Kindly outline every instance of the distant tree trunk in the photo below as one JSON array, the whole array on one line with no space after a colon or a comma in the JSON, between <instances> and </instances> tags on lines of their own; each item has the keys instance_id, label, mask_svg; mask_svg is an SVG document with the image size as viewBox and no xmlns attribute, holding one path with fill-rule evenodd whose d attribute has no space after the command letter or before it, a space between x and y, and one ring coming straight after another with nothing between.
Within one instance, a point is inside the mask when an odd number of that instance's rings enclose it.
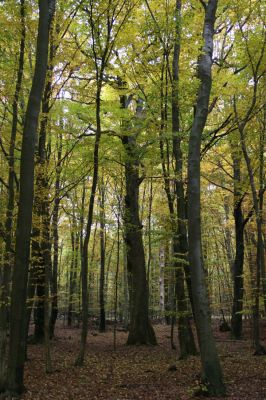
<instances>
[{"instance_id":1,"label":"distant tree trunk","mask_svg":"<svg viewBox=\"0 0 266 400\"><path fill-rule=\"evenodd\" d=\"M114 305L114 321L113 340L113 348L115 352L116 350L116 341L117 321L117 316L118 296L118 277L119 273L120 257L120 202L119 205L119 212L117 216L117 253L116 262L115 281L115 286Z\"/></svg>"},{"instance_id":2,"label":"distant tree trunk","mask_svg":"<svg viewBox=\"0 0 266 400\"><path fill-rule=\"evenodd\" d=\"M124 293L123 302L123 324L125 329L128 330L129 324L129 295L128 280L128 276L127 263L126 248L124 244L123 249L123 289L124 287L123 295Z\"/></svg>"},{"instance_id":3,"label":"distant tree trunk","mask_svg":"<svg viewBox=\"0 0 266 400\"><path fill-rule=\"evenodd\" d=\"M261 279L262 265L264 262L264 251L263 247L262 224L263 197L259 195L263 184L263 172L261 170L263 167L263 162L260 168L260 174L262 177L260 177L260 189L258 195L256 189L254 175L251 164L250 158L248 154L245 139L244 125L238 124L240 134L241 144L242 149L248 172L252 196L254 211L255 211L257 232L256 265L256 277L255 296L253 310L253 332L255 352L256 355L266 354L266 349L262 346L261 342L260 333L260 293Z\"/></svg>"},{"instance_id":4,"label":"distant tree trunk","mask_svg":"<svg viewBox=\"0 0 266 400\"><path fill-rule=\"evenodd\" d=\"M79 238L76 233L75 230L75 223L73 220L73 224L71 234L71 250L72 248L71 257L71 262L69 274L69 289L68 308L67 323L68 327L71 327L73 322L74 296L76 289L77 273L76 269L77 267L76 263L77 257L77 251L79 243L77 241Z\"/></svg>"},{"instance_id":5,"label":"distant tree trunk","mask_svg":"<svg viewBox=\"0 0 266 400\"><path fill-rule=\"evenodd\" d=\"M34 185L34 156L39 113L44 86L47 66L49 35L49 8L50 2L47 0L39 0L39 21L36 54L36 62L33 80L27 108L23 133L20 170L20 188L16 235L15 259L11 299L10 343L8 361L8 381L5 389L12 393L21 393L23 389L24 359L25 354L26 304L28 271L29 259L30 239L32 220L33 193Z\"/></svg>"},{"instance_id":6,"label":"distant tree trunk","mask_svg":"<svg viewBox=\"0 0 266 400\"><path fill-rule=\"evenodd\" d=\"M34 235L32 242L32 256L31 269L34 268L34 271L31 271L34 276L33 280L35 287L35 293L34 316L34 326L35 324L34 333L34 341L37 343L42 343L44 340L44 307L45 287L44 283L45 277L45 267L42 256L40 239L41 230L39 229L41 222L39 218L37 227L33 229Z\"/></svg>"},{"instance_id":7,"label":"distant tree trunk","mask_svg":"<svg viewBox=\"0 0 266 400\"><path fill-rule=\"evenodd\" d=\"M159 281L160 303L160 309L162 317L164 315L165 307L165 297L164 280L165 260L164 251L164 247L161 247L159 250L159 264L160 270L159 277Z\"/></svg>"},{"instance_id":8,"label":"distant tree trunk","mask_svg":"<svg viewBox=\"0 0 266 400\"><path fill-rule=\"evenodd\" d=\"M164 281L165 279L164 285L165 295L164 293L165 303L165 321L167 325L170 325L171 321L171 315L173 311L173 306L172 308L173 302L174 292L173 287L174 289L174 279L172 271L172 268L170 268L170 263L169 244L167 240L164 244L164 260L165 264L164 269Z\"/></svg>"},{"instance_id":9,"label":"distant tree trunk","mask_svg":"<svg viewBox=\"0 0 266 400\"><path fill-rule=\"evenodd\" d=\"M266 274L265 267L266 269L265 262L265 243L266 237L263 238L263 225L266 225L263 220L264 198L264 194L266 189L265 182L265 149L266 127L266 104L264 104L263 114L263 121L260 133L259 152L259 188L258 201L259 217L260 221L259 221L261 233L260 244L261 250L260 248L260 252L261 276L262 284L264 303L264 312L266 315Z\"/></svg>"},{"instance_id":10,"label":"distant tree trunk","mask_svg":"<svg viewBox=\"0 0 266 400\"><path fill-rule=\"evenodd\" d=\"M224 239L226 251L227 258L231 274L231 277L233 277L233 271L234 255L232 243L232 233L230 227L228 226L230 213L229 204L229 200L228 196L225 196L224 201L224 209L225 215L226 225L224 229Z\"/></svg>"},{"instance_id":11,"label":"distant tree trunk","mask_svg":"<svg viewBox=\"0 0 266 400\"><path fill-rule=\"evenodd\" d=\"M5 246L4 263L2 273L0 277L0 392L4 387L6 379L7 366L6 363L7 341L8 315L8 308L9 286L11 278L11 270L14 258L12 242L13 234L13 226L15 199L15 169L14 155L18 120L18 106L23 77L24 64L25 42L26 31L25 26L25 0L20 0L20 12L21 34L19 55L19 59L15 92L12 107L12 123L11 134L8 157L8 195L5 225Z\"/></svg>"},{"instance_id":12,"label":"distant tree trunk","mask_svg":"<svg viewBox=\"0 0 266 400\"><path fill-rule=\"evenodd\" d=\"M52 262L51 255L50 225L49 200L47 192L44 197L43 204L43 208L42 212L43 218L42 246L42 252L44 263L44 326L45 353L45 369L46 373L51 373L52 371L51 353L50 342L50 303L49 299L50 289L50 279Z\"/></svg>"},{"instance_id":13,"label":"distant tree trunk","mask_svg":"<svg viewBox=\"0 0 266 400\"><path fill-rule=\"evenodd\" d=\"M102 184L100 190L100 285L99 290L100 308L100 312L99 331L104 333L106 328L105 313L105 301L104 297L105 283L105 189L103 179Z\"/></svg>"},{"instance_id":14,"label":"distant tree trunk","mask_svg":"<svg viewBox=\"0 0 266 400\"><path fill-rule=\"evenodd\" d=\"M210 310L202 256L200 205L200 158L201 136L206 123L212 80L211 75L213 44L214 27L217 4L218 0L209 0L208 3L204 3L205 13L205 18L203 32L203 47L198 64L198 74L200 81L197 98L195 113L189 140L188 169L188 222L189 244L189 260L191 268L191 277L194 309L196 326L199 342L204 381L210 394L220 396L225 394L225 387L223 380L222 372L214 339L211 326Z\"/></svg>"},{"instance_id":15,"label":"distant tree trunk","mask_svg":"<svg viewBox=\"0 0 266 400\"><path fill-rule=\"evenodd\" d=\"M233 150L232 154L233 160L234 186L234 210L235 232L235 257L233 265L233 304L231 325L232 327L232 334L235 339L241 339L242 335L242 322L243 300L243 286L244 282L243 275L244 253L244 219L242 209L242 192L240 187L241 183L240 155L238 151Z\"/></svg>"},{"instance_id":16,"label":"distant tree trunk","mask_svg":"<svg viewBox=\"0 0 266 400\"><path fill-rule=\"evenodd\" d=\"M104 67L103 64L97 80L96 107L96 133L93 157L93 174L89 205L85 235L82 248L81 263L82 298L82 327L80 348L78 356L75 362L76 367L82 365L84 361L87 337L88 323L88 286L87 282L88 276L88 247L90 238L93 219L93 211L98 180L99 160L99 150L101 134L101 118L100 114L101 106L101 93L103 78L103 71Z\"/></svg>"},{"instance_id":17,"label":"distant tree trunk","mask_svg":"<svg viewBox=\"0 0 266 400\"><path fill-rule=\"evenodd\" d=\"M58 311L58 274L59 252L59 239L58 226L59 218L60 196L60 189L61 169L62 147L62 135L60 135L59 138L57 156L56 174L55 185L55 191L54 204L52 214L52 226L53 248L53 257L51 279L51 291L52 301L50 321L50 334L52 338L54 336L55 324L57 319Z\"/></svg>"},{"instance_id":18,"label":"distant tree trunk","mask_svg":"<svg viewBox=\"0 0 266 400\"><path fill-rule=\"evenodd\" d=\"M179 335L178 335L180 347L180 358L184 358L188 356L196 353L196 347L192 330L189 319L189 315L187 307L187 303L185 294L184 279L184 269L185 271L187 260L187 247L185 247L185 243L187 243L187 236L184 237L184 232L186 233L185 221L180 219L180 214L184 206L182 202L181 194L180 190L182 183L176 183L176 194L179 194L177 210L178 214L176 215L174 204L174 198L171 193L169 181L169 174L166 167L162 140L160 140L160 151L164 182L164 188L166 193L171 221L173 238L172 240L173 254L173 264L175 271L175 276L170 277L175 280L175 288L174 292L176 300L172 299L170 305L172 314L171 323L171 338L172 348L175 348L173 341L173 330L176 319L174 314L176 310L176 304L178 307L178 315ZM175 113L173 125L176 129L177 118ZM173 148L176 144L175 135L173 138ZM177 154L177 148L174 151L176 158ZM180 159L177 167L180 167ZM182 213L181 217L186 218ZM176 222L176 217L178 218L178 222ZM177 112L176 108L173 109Z\"/></svg>"}]
</instances>

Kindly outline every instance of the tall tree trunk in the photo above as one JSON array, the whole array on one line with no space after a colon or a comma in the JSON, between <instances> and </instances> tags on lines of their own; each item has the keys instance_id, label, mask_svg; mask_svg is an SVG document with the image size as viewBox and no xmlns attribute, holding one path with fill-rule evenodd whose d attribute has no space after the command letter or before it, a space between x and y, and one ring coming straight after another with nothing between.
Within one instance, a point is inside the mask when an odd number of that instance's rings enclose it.
<instances>
[{"instance_id":1,"label":"tall tree trunk","mask_svg":"<svg viewBox=\"0 0 266 400\"><path fill-rule=\"evenodd\" d=\"M123 325L126 330L128 330L129 324L129 289L128 285L129 281L128 279L127 260L126 249L126 245L124 245L123 248Z\"/></svg>"},{"instance_id":2,"label":"tall tree trunk","mask_svg":"<svg viewBox=\"0 0 266 400\"><path fill-rule=\"evenodd\" d=\"M42 225L43 223L42 242L42 253L44 264L44 329L45 351L45 369L46 373L51 373L52 371L51 353L50 344L50 303L49 299L50 289L50 280L52 262L51 255L51 250L50 227L50 223L49 202L48 193L46 192L44 197L42 214L43 218ZM46 183L45 188L49 187Z\"/></svg>"},{"instance_id":3,"label":"tall tree trunk","mask_svg":"<svg viewBox=\"0 0 266 400\"><path fill-rule=\"evenodd\" d=\"M99 292L100 308L100 312L99 331L104 332L106 327L105 314L105 301L104 296L105 284L105 191L104 182L102 179L102 184L100 190L100 283Z\"/></svg>"},{"instance_id":4,"label":"tall tree trunk","mask_svg":"<svg viewBox=\"0 0 266 400\"><path fill-rule=\"evenodd\" d=\"M54 203L52 215L52 225L53 247L53 258L51 278L51 291L52 301L50 323L50 334L53 338L58 312L58 274L59 252L59 239L58 226L59 218L60 196L60 185L61 173L62 143L62 134L60 134L58 143L57 160L56 170L55 191Z\"/></svg>"},{"instance_id":5,"label":"tall tree trunk","mask_svg":"<svg viewBox=\"0 0 266 400\"><path fill-rule=\"evenodd\" d=\"M214 26L217 4L218 0L209 0L207 4L203 2L205 10L205 16L203 32L203 38L204 42L202 52L199 59L198 66L198 73L200 81L200 85L198 91L195 114L190 135L189 143L188 166L188 222L189 244L189 259L191 270L192 291L196 326L199 342L202 366L203 379L211 395L225 395L225 387L223 380L222 372L211 326L210 309L202 255L200 205L200 153L202 133L206 123L208 113L208 109L212 80L211 76L213 45Z\"/></svg>"},{"instance_id":6,"label":"tall tree trunk","mask_svg":"<svg viewBox=\"0 0 266 400\"><path fill-rule=\"evenodd\" d=\"M244 221L242 209L242 200L241 183L240 156L237 149L232 151L233 162L234 184L234 210L235 232L235 257L233 265L233 299L232 318L231 322L232 328L232 334L235 339L241 339L242 333L242 321L243 299L243 286L244 282L243 275L244 253Z\"/></svg>"},{"instance_id":7,"label":"tall tree trunk","mask_svg":"<svg viewBox=\"0 0 266 400\"><path fill-rule=\"evenodd\" d=\"M6 379L6 373L7 369L6 362L7 345L8 311L8 306L9 286L11 278L11 270L13 262L13 248L12 244L13 232L13 222L15 191L14 185L15 163L14 155L18 120L18 106L20 93L22 84L24 65L25 41L26 32L25 25L25 0L20 0L20 12L21 34L19 55L19 59L15 92L12 107L12 124L8 158L8 196L5 226L5 249L3 271L0 277L0 358L0 393L4 386Z\"/></svg>"},{"instance_id":8,"label":"tall tree trunk","mask_svg":"<svg viewBox=\"0 0 266 400\"><path fill-rule=\"evenodd\" d=\"M76 234L74 230L75 229L75 225L73 222L72 226L71 237L71 248L72 252L71 253L71 261L69 275L69 292L68 303L67 322L67 326L70 327L72 326L73 318L73 308L74 296L76 280L75 279L75 268L76 248Z\"/></svg>"},{"instance_id":9,"label":"tall tree trunk","mask_svg":"<svg viewBox=\"0 0 266 400\"><path fill-rule=\"evenodd\" d=\"M229 196L225 196L224 199L225 224L226 223L224 230L224 240L227 258L231 274L231 277L233 277L233 271L234 255L232 243L232 232L229 226L228 225L230 218L229 200Z\"/></svg>"},{"instance_id":10,"label":"tall tree trunk","mask_svg":"<svg viewBox=\"0 0 266 400\"><path fill-rule=\"evenodd\" d=\"M180 252L180 243L176 236L173 243L174 258L175 280L175 295L177 304L178 326L178 336L180 352L180 359L184 359L190 355L194 355L197 354L197 351L193 333L190 322L186 296L185 292L184 279L184 265L177 260L180 258L179 250Z\"/></svg>"},{"instance_id":11,"label":"tall tree trunk","mask_svg":"<svg viewBox=\"0 0 266 400\"><path fill-rule=\"evenodd\" d=\"M164 247L161 247L159 250L159 297L159 304L161 316L163 316L165 311L165 290L164 286L165 286L164 282L165 268L165 262Z\"/></svg>"},{"instance_id":12,"label":"tall tree trunk","mask_svg":"<svg viewBox=\"0 0 266 400\"><path fill-rule=\"evenodd\" d=\"M125 239L127 255L127 266L129 283L130 303L130 317L129 334L127 344L156 344L156 339L154 331L149 321L148 304L148 288L146 276L144 249L142 235L142 225L139 218L139 187L140 183L139 172L139 164L137 152L136 138L133 133L131 136L125 135L121 138L124 146L126 154L125 171L126 186L125 207L124 219L125 225Z\"/></svg>"},{"instance_id":13,"label":"tall tree trunk","mask_svg":"<svg viewBox=\"0 0 266 400\"><path fill-rule=\"evenodd\" d=\"M90 238L91 230L93 219L93 212L98 179L99 159L99 150L101 134L101 118L100 114L101 108L101 94L103 74L103 70L102 68L100 74L97 78L96 108L96 133L94 149L93 160L93 174L91 192L90 196L88 213L87 220L85 237L83 242L81 260L81 270L82 292L82 327L80 347L79 353L74 365L78 366L82 365L84 361L87 337L88 323L88 285L87 281L88 277L88 247Z\"/></svg>"},{"instance_id":14,"label":"tall tree trunk","mask_svg":"<svg viewBox=\"0 0 266 400\"><path fill-rule=\"evenodd\" d=\"M142 180L139 178L139 158L136 137L138 133L141 115L142 115L142 103L140 98L137 105L135 120L135 125L132 129L132 134L125 134L130 129L126 121L122 121L123 132L121 137L125 152L125 179L126 183L125 187L124 220L124 237L126 249L129 297L129 313L130 317L129 328L129 333L127 341L127 345L142 344L147 344L156 345L157 343L154 331L149 319L149 294L146 273L144 248L142 234L142 226L139 215L139 187ZM120 105L122 109L127 109L132 99L131 96L120 95ZM121 80L119 83L122 88L123 83Z\"/></svg>"},{"instance_id":15,"label":"tall tree trunk","mask_svg":"<svg viewBox=\"0 0 266 400\"><path fill-rule=\"evenodd\" d=\"M264 198L264 194L266 189L265 184L265 177L264 179L265 173L264 169L265 167L265 149L266 127L266 104L264 104L263 114L263 120L260 133L259 149L259 184L258 205L260 220L261 230L260 247L261 245L260 254L261 274L262 288L263 292L264 304L264 313L266 313L266 274L265 267L266 269L265 262L265 245L266 237L263 241L263 225L266 225L263 221Z\"/></svg>"},{"instance_id":16,"label":"tall tree trunk","mask_svg":"<svg viewBox=\"0 0 266 400\"><path fill-rule=\"evenodd\" d=\"M119 201L119 211L117 217L117 252L116 263L115 280L115 284L114 305L114 320L113 341L113 348L115 352L116 350L116 342L117 322L117 318L118 298L118 280L120 261L120 220L121 206Z\"/></svg>"},{"instance_id":17,"label":"tall tree trunk","mask_svg":"<svg viewBox=\"0 0 266 400\"><path fill-rule=\"evenodd\" d=\"M152 257L152 242L151 237L152 221L152 213L153 193L153 184L152 179L151 177L150 184L149 202L148 213L148 225L147 229L148 237L148 255L147 268L147 275L148 289L149 291L150 281L150 272Z\"/></svg>"},{"instance_id":18,"label":"tall tree trunk","mask_svg":"<svg viewBox=\"0 0 266 400\"><path fill-rule=\"evenodd\" d=\"M173 271L171 267L169 249L170 248L168 240L166 240L164 244L164 260L165 264L164 269L164 288L165 292L164 296L165 300L165 321L167 325L171 325L171 318L173 311L173 306L172 308L173 303L174 291L174 282Z\"/></svg>"},{"instance_id":19,"label":"tall tree trunk","mask_svg":"<svg viewBox=\"0 0 266 400\"><path fill-rule=\"evenodd\" d=\"M20 187L19 202L16 233L16 240L14 270L12 286L11 303L10 343L8 361L8 378L6 390L11 392L20 393L23 391L24 357L25 353L26 303L29 258L30 240L32 220L33 195L34 183L34 156L39 113L44 86L47 67L49 36L49 8L51 1L45 0L39 0L39 21L36 54L36 61L33 80L28 103L27 108L23 133L20 170Z\"/></svg>"},{"instance_id":20,"label":"tall tree trunk","mask_svg":"<svg viewBox=\"0 0 266 400\"><path fill-rule=\"evenodd\" d=\"M51 253L49 258L44 253L43 246L46 252L49 251L47 246L43 244L43 238L49 230L50 221L49 217L50 211L49 203L47 198L49 189L48 168L49 157L47 150L47 134L49 113L51 108L50 106L50 102L52 94L52 78L54 66L55 47L53 35L54 30L50 20L50 43L49 62L47 74L47 78L45 86L44 93L42 100L42 116L40 124L40 129L36 170L36 179L34 203L35 217L35 238L36 242L39 242L40 256L39 262L37 262L35 274L36 294L37 299L35 309L35 332L34 334L36 342L44 340L45 308L45 282L46 276L45 269L50 267L46 265L46 260L51 260Z\"/></svg>"},{"instance_id":21,"label":"tall tree trunk","mask_svg":"<svg viewBox=\"0 0 266 400\"><path fill-rule=\"evenodd\" d=\"M252 196L254 210L255 210L257 232L256 265L256 277L255 296L253 310L253 334L255 350L256 355L266 354L266 349L262 346L260 336L260 293L261 279L262 263L264 263L264 251L263 247L262 224L262 216L263 198L260 197L261 186L258 195L256 189L254 175L251 164L251 161L247 151L244 128L240 122L239 129L242 149L248 172ZM260 186L261 184L261 178L260 180Z\"/></svg>"},{"instance_id":22,"label":"tall tree trunk","mask_svg":"<svg viewBox=\"0 0 266 400\"><path fill-rule=\"evenodd\" d=\"M178 313L178 328L180 351L180 357L184 358L191 354L196 354L196 347L192 330L190 324L184 285L184 271L186 276L188 291L190 298L192 308L193 310L193 302L191 288L191 281L187 255L188 251L186 217L186 208L184 192L183 175L183 155L181 149L180 116L179 101L179 62L181 34L181 0L177 0L175 13L176 31L176 35L174 47L173 62L172 66L173 72L172 95L172 123L173 145L173 154L175 162L175 191L177 203L177 234L174 235L173 244L175 260L176 278L176 294Z\"/></svg>"}]
</instances>

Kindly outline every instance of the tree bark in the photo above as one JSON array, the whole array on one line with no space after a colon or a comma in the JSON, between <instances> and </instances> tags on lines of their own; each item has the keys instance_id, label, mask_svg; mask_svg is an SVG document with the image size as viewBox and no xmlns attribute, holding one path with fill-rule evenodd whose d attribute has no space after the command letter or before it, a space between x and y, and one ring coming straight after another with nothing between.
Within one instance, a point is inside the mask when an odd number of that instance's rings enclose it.
<instances>
[{"instance_id":1,"label":"tree bark","mask_svg":"<svg viewBox=\"0 0 266 400\"><path fill-rule=\"evenodd\" d=\"M29 258L30 240L32 220L33 195L34 183L34 156L39 113L44 86L47 67L49 36L49 9L50 3L48 0L44 1L39 0L39 21L36 54L36 62L33 80L28 103L27 108L23 133L20 170L20 188L16 235L15 259L11 298L11 313L10 336L10 343L8 361L8 378L6 390L11 392L20 393L23 391L24 358L25 354L26 302Z\"/></svg>"},{"instance_id":2,"label":"tree bark","mask_svg":"<svg viewBox=\"0 0 266 400\"><path fill-rule=\"evenodd\" d=\"M4 386L6 379L7 366L6 365L8 316L8 306L9 287L11 276L11 270L14 256L12 243L13 241L13 227L15 199L15 174L15 161L14 157L18 118L18 106L23 77L24 64L25 42L26 35L25 22L25 0L20 0L20 12L21 34L19 55L19 59L15 92L12 107L12 124L8 158L8 195L5 225L5 242L4 263L0 281L0 393Z\"/></svg>"},{"instance_id":3,"label":"tree bark","mask_svg":"<svg viewBox=\"0 0 266 400\"><path fill-rule=\"evenodd\" d=\"M99 331L104 333L106 328L105 313L105 300L104 296L105 284L105 191L104 182L102 179L102 184L100 190L100 281L99 292L100 308L100 312Z\"/></svg>"},{"instance_id":4,"label":"tree bark","mask_svg":"<svg viewBox=\"0 0 266 400\"><path fill-rule=\"evenodd\" d=\"M233 160L234 186L234 211L235 233L235 257L233 265L233 302L231 326L232 326L232 334L235 339L241 339L242 335L242 321L243 299L243 288L244 282L243 275L244 253L244 221L242 209L242 201L241 183L240 156L238 151L233 150L232 154Z\"/></svg>"},{"instance_id":5,"label":"tree bark","mask_svg":"<svg viewBox=\"0 0 266 400\"><path fill-rule=\"evenodd\" d=\"M51 279L51 289L52 303L50 321L50 336L53 337L58 313L58 275L59 253L59 242L58 223L59 219L60 197L60 185L61 173L62 141L62 135L60 134L58 143L57 160L56 170L55 191L54 203L52 215L52 225L53 247L53 257Z\"/></svg>"},{"instance_id":6,"label":"tree bark","mask_svg":"<svg viewBox=\"0 0 266 400\"><path fill-rule=\"evenodd\" d=\"M149 294L146 273L144 248L142 234L142 226L139 215L139 187L142 180L139 178L139 158L136 137L138 133L140 119L142 112L142 105L141 100L138 101L135 119L135 126L130 129L126 121L122 121L122 127L123 131L121 137L125 152L125 179L126 183L125 187L124 220L124 238L126 247L127 267L128 284L129 294L129 314L130 318L129 327L129 333L127 341L127 345L142 344L149 344L153 345L157 344L155 334L152 326L149 320ZM131 96L120 95L120 104L122 109L127 109L131 101ZM119 83L122 88L123 84L121 80ZM127 135L128 130L133 130Z\"/></svg>"},{"instance_id":7,"label":"tree bark","mask_svg":"<svg viewBox=\"0 0 266 400\"><path fill-rule=\"evenodd\" d=\"M101 69L100 76L97 77L96 109L96 134L94 147L93 164L93 174L91 192L90 197L85 236L82 248L81 263L81 270L82 292L82 327L80 348L78 356L75 362L75 365L78 366L82 365L84 361L87 337L88 323L88 286L87 282L88 274L88 248L91 231L91 228L93 220L93 212L98 179L99 161L99 150L101 134L101 119L100 115L101 105L101 94L103 74L103 69Z\"/></svg>"},{"instance_id":8,"label":"tree bark","mask_svg":"<svg viewBox=\"0 0 266 400\"><path fill-rule=\"evenodd\" d=\"M210 395L225 395L225 386L223 380L222 372L214 339L211 326L210 310L202 256L200 206L200 153L202 133L206 123L208 113L208 109L212 80L211 76L213 45L214 26L217 4L218 0L209 0L207 4L205 2L205 16L203 32L203 38L204 42L202 52L199 59L198 66L198 74L200 81L197 98L195 114L190 135L189 144L188 167L188 222L189 244L189 260L191 268L191 275L193 299L196 326L199 342L202 366L203 379Z\"/></svg>"},{"instance_id":9,"label":"tree bark","mask_svg":"<svg viewBox=\"0 0 266 400\"><path fill-rule=\"evenodd\" d=\"M74 302L77 283L77 266L78 256L79 240L79 236L77 232L76 231L76 226L74 218L73 219L71 237L71 245L72 249L71 260L71 264L69 274L69 290L68 309L67 324L69 327L72 326L74 313Z\"/></svg>"},{"instance_id":10,"label":"tree bark","mask_svg":"<svg viewBox=\"0 0 266 400\"><path fill-rule=\"evenodd\" d=\"M248 172L252 196L254 210L255 210L257 233L256 263L256 285L254 289L255 295L253 309L253 333L255 352L256 355L266 354L266 349L262 346L260 336L260 293L262 265L264 262L263 235L262 234L262 216L263 198L260 198L260 192L258 197L255 184L254 173L251 164L250 158L248 154L245 139L244 125L239 124L239 129L242 149ZM261 185L261 178L260 183Z\"/></svg>"},{"instance_id":11,"label":"tree bark","mask_svg":"<svg viewBox=\"0 0 266 400\"><path fill-rule=\"evenodd\" d=\"M177 303L178 315L178 334L180 349L180 358L184 358L190 355L196 354L196 347L192 330L190 324L185 293L184 282L184 271L186 276L187 284L192 310L193 310L193 301L192 297L190 272L188 264L188 251L186 217L186 205L184 192L183 175L183 156L181 148L180 118L179 99L179 62L181 34L181 0L177 0L176 5L175 16L176 26L174 50L172 67L173 71L172 96L172 119L173 153L175 164L175 192L177 203L177 228L175 228L176 233L174 234L173 243L175 260L176 278L176 284L175 291Z\"/></svg>"},{"instance_id":12,"label":"tree bark","mask_svg":"<svg viewBox=\"0 0 266 400\"><path fill-rule=\"evenodd\" d=\"M125 170L126 189L124 218L125 228L125 238L127 257L127 265L129 285L130 303L130 314L129 335L127 340L127 344L149 344L154 345L157 343L154 331L149 320L148 303L148 286L146 276L145 259L142 232L142 225L139 218L139 186L141 181L139 177L139 163L137 151L136 136L133 132L132 135L123 134L122 141L126 153ZM122 96L121 101L122 108L126 108L126 101L125 96Z\"/></svg>"},{"instance_id":13,"label":"tree bark","mask_svg":"<svg viewBox=\"0 0 266 400\"><path fill-rule=\"evenodd\" d=\"M36 295L37 299L35 309L35 330L34 334L36 343L44 341L45 331L44 327L45 323L45 284L46 274L45 269L51 267L46 264L47 259L50 265L51 257L51 251L49 257L44 253L50 250L51 246L47 247L45 243L44 237L48 232L50 238L50 217L50 210L48 198L49 187L48 168L49 156L47 150L47 134L49 113L51 108L50 104L52 93L52 79L54 67L55 48L53 34L54 33L53 24L51 24L53 15L50 15L50 49L46 83L42 100L42 116L40 124L40 128L38 148L38 152L36 170L36 178L34 204L35 216L33 220L35 223L35 240L37 245L37 249L40 253L36 262L36 270L34 271L36 288Z\"/></svg>"},{"instance_id":14,"label":"tree bark","mask_svg":"<svg viewBox=\"0 0 266 400\"><path fill-rule=\"evenodd\" d=\"M165 311L165 286L164 281L165 271L164 266L165 268L165 262L164 247L161 247L159 250L159 294L160 296L159 300L159 304L160 308L161 316L163 316Z\"/></svg>"}]
</instances>

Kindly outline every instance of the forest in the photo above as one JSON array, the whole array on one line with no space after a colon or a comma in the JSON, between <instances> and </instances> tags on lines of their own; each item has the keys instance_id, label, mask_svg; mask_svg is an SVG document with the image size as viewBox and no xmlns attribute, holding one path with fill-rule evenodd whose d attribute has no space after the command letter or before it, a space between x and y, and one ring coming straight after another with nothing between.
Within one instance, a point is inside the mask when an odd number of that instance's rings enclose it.
<instances>
[{"instance_id":1,"label":"forest","mask_svg":"<svg viewBox=\"0 0 266 400\"><path fill-rule=\"evenodd\" d=\"M185 400L205 397L238 400L266 400L266 240L265 172L266 142L266 3L257 0L0 0L0 366L0 399L44 400L48 399L159 400Z\"/></svg>"}]
</instances>

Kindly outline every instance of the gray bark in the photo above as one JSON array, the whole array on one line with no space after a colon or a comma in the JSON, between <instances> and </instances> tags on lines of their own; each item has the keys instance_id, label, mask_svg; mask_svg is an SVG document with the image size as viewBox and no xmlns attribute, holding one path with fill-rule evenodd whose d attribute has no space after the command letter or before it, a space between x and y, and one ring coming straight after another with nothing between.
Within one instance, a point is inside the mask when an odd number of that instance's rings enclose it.
<instances>
[{"instance_id":1,"label":"gray bark","mask_svg":"<svg viewBox=\"0 0 266 400\"><path fill-rule=\"evenodd\" d=\"M193 299L196 326L199 342L202 366L203 379L208 390L211 395L225 395L225 386L223 380L222 372L211 327L210 310L203 263L201 239L200 195L200 150L202 133L206 123L208 112L209 101L212 81L211 75L213 44L214 27L217 4L218 0L209 0L207 4L205 2L205 18L203 32L203 38L204 42L202 52L199 59L198 66L198 73L200 81L200 85L198 91L195 114L190 135L189 144L188 167L188 222L189 244L189 258L191 269L191 275Z\"/></svg>"}]
</instances>

